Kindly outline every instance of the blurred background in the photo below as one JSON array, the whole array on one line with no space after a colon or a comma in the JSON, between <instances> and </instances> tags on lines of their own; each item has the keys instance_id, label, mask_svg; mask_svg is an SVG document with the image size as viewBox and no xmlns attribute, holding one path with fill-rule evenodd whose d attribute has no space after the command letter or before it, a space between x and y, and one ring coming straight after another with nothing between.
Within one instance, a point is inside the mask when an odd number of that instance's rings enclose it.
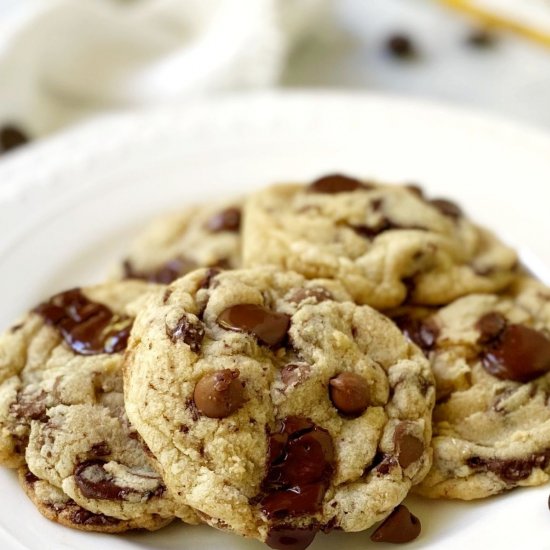
<instances>
[{"instance_id":1,"label":"blurred background","mask_svg":"<svg viewBox=\"0 0 550 550\"><path fill-rule=\"evenodd\" d=\"M0 0L0 152L6 153L30 139L45 136L81 121L112 111L139 109L223 92L257 89L327 88L405 95L465 106L550 129L550 0Z\"/></svg>"}]
</instances>

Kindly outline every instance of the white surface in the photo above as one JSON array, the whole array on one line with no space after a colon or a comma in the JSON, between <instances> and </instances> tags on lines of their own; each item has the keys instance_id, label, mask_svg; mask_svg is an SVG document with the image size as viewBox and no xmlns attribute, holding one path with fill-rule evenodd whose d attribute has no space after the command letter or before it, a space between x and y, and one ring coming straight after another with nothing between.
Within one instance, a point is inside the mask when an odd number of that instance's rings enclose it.
<instances>
[{"instance_id":1,"label":"white surface","mask_svg":"<svg viewBox=\"0 0 550 550\"><path fill-rule=\"evenodd\" d=\"M435 106L367 96L299 95L290 96L253 95L98 121L17 153L0 165L0 329L9 326L20 313L56 290L101 279L112 261L122 254L133 231L149 215L190 202L239 193L278 180L307 179L331 170L398 181L421 182L432 195L456 197L469 212L515 242L531 258L528 263L549 281L550 251L547 246L550 167L550 138L513 125ZM422 519L422 537L406 548L461 550L465 548L550 549L550 522L547 500L550 486L517 491L479 503L436 502L409 498L410 509ZM148 548L171 550L261 549L263 545L202 527L174 526L156 533L110 536L77 533L50 523L39 515L20 490L11 472L0 470L0 549L5 550L25 549L134 550ZM319 535L311 550L327 550L339 547L354 550L370 547L367 533L351 534L334 533L329 536Z\"/></svg>"}]
</instances>

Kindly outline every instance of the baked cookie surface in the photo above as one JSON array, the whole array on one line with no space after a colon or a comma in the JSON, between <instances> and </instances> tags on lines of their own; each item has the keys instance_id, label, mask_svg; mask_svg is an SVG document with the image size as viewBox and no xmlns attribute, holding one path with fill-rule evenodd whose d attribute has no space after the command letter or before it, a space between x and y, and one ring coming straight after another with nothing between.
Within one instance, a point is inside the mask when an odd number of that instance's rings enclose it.
<instances>
[{"instance_id":1,"label":"baked cookie surface","mask_svg":"<svg viewBox=\"0 0 550 550\"><path fill-rule=\"evenodd\" d=\"M242 198L230 202L189 207L183 211L161 215L148 224L131 245L128 255L121 266L116 267L115 276L119 278L140 279L152 282L167 284L188 272L200 267L210 267L214 266L228 269L241 267L241 224Z\"/></svg>"},{"instance_id":2,"label":"baked cookie surface","mask_svg":"<svg viewBox=\"0 0 550 550\"><path fill-rule=\"evenodd\" d=\"M135 280L72 290L58 294L36 307L21 322L0 337L0 458L5 466L27 468L40 480L58 489L75 504L93 513L118 519L116 530L122 529L125 521L136 527L152 528L174 517L174 505L159 474L155 471L135 429L129 423L124 410L122 383L122 360L134 316L133 303L153 289L150 285ZM190 511L181 518L196 522L195 515Z\"/></svg>"},{"instance_id":3,"label":"baked cookie surface","mask_svg":"<svg viewBox=\"0 0 550 550\"><path fill-rule=\"evenodd\" d=\"M517 259L515 252L498 241L491 233L469 221L455 204L442 199L428 200L419 187L386 185L364 182L344 176L332 175L318 180L309 185L276 185L253 194L247 202L243 230L243 266L271 265L296 271L309 278L323 277L339 279L356 301L380 309L394 307L406 301L419 304L442 305L468 293L497 291L512 281Z\"/></svg>"},{"instance_id":4,"label":"baked cookie surface","mask_svg":"<svg viewBox=\"0 0 550 550\"><path fill-rule=\"evenodd\" d=\"M261 268L235 271L198 270L173 283L163 295L151 296L136 318L126 357L124 389L127 414L157 459L164 478L175 499L198 510L203 520L210 525L260 539L275 547L286 537L312 539L318 529L362 530L388 515L405 497L412 485L419 482L430 467L431 411L435 395L431 370L421 352L406 340L389 319L368 307L355 305L338 282L329 280L307 280L295 273Z\"/></svg>"},{"instance_id":5,"label":"baked cookie surface","mask_svg":"<svg viewBox=\"0 0 550 550\"><path fill-rule=\"evenodd\" d=\"M462 298L434 313L424 311L419 315L402 316L396 320L408 335L423 347L431 362L436 380L438 401L434 410L433 431L434 464L429 474L415 490L421 494L436 498L476 499L499 493L520 486L540 485L550 480L550 408L548 401L550 390L550 289L533 279L522 278L504 295L473 295Z\"/></svg>"}]
</instances>

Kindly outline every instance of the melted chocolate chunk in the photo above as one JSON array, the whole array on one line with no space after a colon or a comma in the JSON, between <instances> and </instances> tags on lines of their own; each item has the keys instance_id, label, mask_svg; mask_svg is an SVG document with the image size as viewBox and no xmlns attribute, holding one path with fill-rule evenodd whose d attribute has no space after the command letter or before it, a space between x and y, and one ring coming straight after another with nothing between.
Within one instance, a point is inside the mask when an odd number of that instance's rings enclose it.
<instances>
[{"instance_id":1,"label":"melted chocolate chunk","mask_svg":"<svg viewBox=\"0 0 550 550\"><path fill-rule=\"evenodd\" d=\"M491 374L501 379L523 382L528 382L537 378L550 371L550 340L542 333L523 325L512 324L502 327L503 322L494 316L490 318L486 315L479 320L478 327L481 331L479 342L483 347L481 354L483 367Z\"/></svg>"},{"instance_id":2,"label":"melted chocolate chunk","mask_svg":"<svg viewBox=\"0 0 550 550\"><path fill-rule=\"evenodd\" d=\"M305 363L297 363L293 364L289 364L285 365L281 371L281 378L283 383L287 386L299 384L307 378L311 370L310 364Z\"/></svg>"},{"instance_id":3,"label":"melted chocolate chunk","mask_svg":"<svg viewBox=\"0 0 550 550\"><path fill-rule=\"evenodd\" d=\"M269 442L268 470L262 486L263 496L260 501L262 512L270 519L281 519L298 516L312 515L319 511L335 467L335 452L331 436L327 431L317 426L310 419L299 417L287 417L281 424L278 430L270 435Z\"/></svg>"},{"instance_id":4,"label":"melted chocolate chunk","mask_svg":"<svg viewBox=\"0 0 550 550\"><path fill-rule=\"evenodd\" d=\"M418 54L416 47L411 37L403 33L395 33L388 37L385 46L387 52L393 57L399 59L414 59Z\"/></svg>"},{"instance_id":5,"label":"melted chocolate chunk","mask_svg":"<svg viewBox=\"0 0 550 550\"><path fill-rule=\"evenodd\" d=\"M393 318L394 322L408 339L414 343L423 350L425 354L434 349L436 345L440 330L433 320L429 319L422 320L422 319L408 315L402 315L397 317Z\"/></svg>"},{"instance_id":6,"label":"melted chocolate chunk","mask_svg":"<svg viewBox=\"0 0 550 550\"><path fill-rule=\"evenodd\" d=\"M19 128L13 125L5 125L0 128L0 154L8 152L21 146L26 144L29 140L28 136Z\"/></svg>"},{"instance_id":7,"label":"melted chocolate chunk","mask_svg":"<svg viewBox=\"0 0 550 550\"><path fill-rule=\"evenodd\" d=\"M39 479L36 475L34 475L29 469L25 474L24 479L25 477L25 482L29 484L33 484L40 480Z\"/></svg>"},{"instance_id":8,"label":"melted chocolate chunk","mask_svg":"<svg viewBox=\"0 0 550 550\"><path fill-rule=\"evenodd\" d=\"M10 411L15 417L20 419L45 421L49 420L46 413L47 409L46 403L47 395L44 390L40 390L40 392L29 393L20 392L18 393L16 402L10 406Z\"/></svg>"},{"instance_id":9,"label":"melted chocolate chunk","mask_svg":"<svg viewBox=\"0 0 550 550\"><path fill-rule=\"evenodd\" d=\"M521 459L510 459L510 460L473 457L467 459L466 464L474 470L485 472L489 471L495 474L505 482L513 484L529 477L534 468L547 469L550 463L550 449L539 453L535 453Z\"/></svg>"},{"instance_id":10,"label":"melted chocolate chunk","mask_svg":"<svg viewBox=\"0 0 550 550\"><path fill-rule=\"evenodd\" d=\"M486 314L479 319L476 326L480 333L478 340L478 344L487 344L499 338L508 325L506 318L501 314L497 312L491 312Z\"/></svg>"},{"instance_id":11,"label":"melted chocolate chunk","mask_svg":"<svg viewBox=\"0 0 550 550\"><path fill-rule=\"evenodd\" d=\"M364 377L352 372L343 372L330 380L329 385L329 393L331 401L338 411L346 415L353 416L357 416L363 413L367 409L370 399L370 392L368 382Z\"/></svg>"},{"instance_id":12,"label":"melted chocolate chunk","mask_svg":"<svg viewBox=\"0 0 550 550\"><path fill-rule=\"evenodd\" d=\"M260 342L269 346L274 346L281 343L285 340L290 324L290 318L287 314L274 312L264 306L253 304L237 304L226 309L220 314L217 321L219 325L226 329L245 332L252 334L257 337Z\"/></svg>"},{"instance_id":13,"label":"melted chocolate chunk","mask_svg":"<svg viewBox=\"0 0 550 550\"><path fill-rule=\"evenodd\" d=\"M444 215L456 219L460 218L463 214L461 208L456 204L446 199L433 199L428 202Z\"/></svg>"},{"instance_id":14,"label":"melted chocolate chunk","mask_svg":"<svg viewBox=\"0 0 550 550\"><path fill-rule=\"evenodd\" d=\"M124 277L128 279L137 279L160 284L169 284L189 272L199 267L195 261L184 257L177 257L167 261L156 268L148 270L138 270L134 268L130 260L125 260L123 263Z\"/></svg>"},{"instance_id":15,"label":"melted chocolate chunk","mask_svg":"<svg viewBox=\"0 0 550 550\"><path fill-rule=\"evenodd\" d=\"M405 469L422 457L425 449L423 441L408 432L407 422L402 422L396 426L393 438L397 459L401 467Z\"/></svg>"},{"instance_id":16,"label":"melted chocolate chunk","mask_svg":"<svg viewBox=\"0 0 550 550\"><path fill-rule=\"evenodd\" d=\"M188 345L193 352L197 353L200 351L203 338L204 338L205 330L203 323L199 319L194 319L184 314L178 321L175 327L171 330L167 325L166 329L166 333L173 343L182 342Z\"/></svg>"},{"instance_id":17,"label":"melted chocolate chunk","mask_svg":"<svg viewBox=\"0 0 550 550\"><path fill-rule=\"evenodd\" d=\"M70 518L72 522L78 525L99 526L117 525L122 520L101 514L95 514L75 504L74 505L74 510L70 513Z\"/></svg>"},{"instance_id":18,"label":"melted chocolate chunk","mask_svg":"<svg viewBox=\"0 0 550 550\"><path fill-rule=\"evenodd\" d=\"M305 550L313 541L318 531L318 527L299 528L283 525L270 527L266 541L267 546L277 550Z\"/></svg>"},{"instance_id":19,"label":"melted chocolate chunk","mask_svg":"<svg viewBox=\"0 0 550 550\"><path fill-rule=\"evenodd\" d=\"M373 533L370 538L374 542L401 543L409 542L417 538L421 531L421 524L418 518L409 512L406 506L399 504L377 529Z\"/></svg>"},{"instance_id":20,"label":"melted chocolate chunk","mask_svg":"<svg viewBox=\"0 0 550 550\"><path fill-rule=\"evenodd\" d=\"M231 207L224 210L211 217L205 224L206 229L213 233L225 231L236 232L240 231L241 217L241 210L235 207Z\"/></svg>"},{"instance_id":21,"label":"melted chocolate chunk","mask_svg":"<svg viewBox=\"0 0 550 550\"><path fill-rule=\"evenodd\" d=\"M340 174L331 174L318 179L309 185L309 191L317 193L334 194L344 192L351 192L360 189L366 190L374 188L373 186L362 182L360 180Z\"/></svg>"},{"instance_id":22,"label":"melted chocolate chunk","mask_svg":"<svg viewBox=\"0 0 550 550\"><path fill-rule=\"evenodd\" d=\"M193 398L196 408L204 415L210 418L224 418L230 415L241 407L245 400L244 395L244 384L239 378L239 370L234 370L225 369L204 375L195 386Z\"/></svg>"},{"instance_id":23,"label":"melted chocolate chunk","mask_svg":"<svg viewBox=\"0 0 550 550\"><path fill-rule=\"evenodd\" d=\"M92 355L106 353L111 354L121 352L126 348L128 338L133 321L131 318L115 314L105 305L91 301L78 289L73 289L53 296L50 300L36 307L34 311L44 318L45 323L56 328L60 333L67 344L77 353L83 355Z\"/></svg>"},{"instance_id":24,"label":"melted chocolate chunk","mask_svg":"<svg viewBox=\"0 0 550 550\"><path fill-rule=\"evenodd\" d=\"M297 304L301 304L303 301L310 300L314 302L314 303L318 303L329 300L333 300L332 294L326 289L322 287L310 287L308 288L299 288L293 291L287 298L289 302Z\"/></svg>"}]
</instances>

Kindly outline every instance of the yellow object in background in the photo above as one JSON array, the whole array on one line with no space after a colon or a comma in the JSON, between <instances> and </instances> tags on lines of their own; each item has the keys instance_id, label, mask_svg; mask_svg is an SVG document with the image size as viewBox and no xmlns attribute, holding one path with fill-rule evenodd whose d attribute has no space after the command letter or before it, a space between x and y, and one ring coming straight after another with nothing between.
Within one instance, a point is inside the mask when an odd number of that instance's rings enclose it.
<instances>
[{"instance_id":1,"label":"yellow object in background","mask_svg":"<svg viewBox=\"0 0 550 550\"><path fill-rule=\"evenodd\" d=\"M451 7L472 15L489 27L498 27L513 31L550 48L550 0L438 0Z\"/></svg>"}]
</instances>

